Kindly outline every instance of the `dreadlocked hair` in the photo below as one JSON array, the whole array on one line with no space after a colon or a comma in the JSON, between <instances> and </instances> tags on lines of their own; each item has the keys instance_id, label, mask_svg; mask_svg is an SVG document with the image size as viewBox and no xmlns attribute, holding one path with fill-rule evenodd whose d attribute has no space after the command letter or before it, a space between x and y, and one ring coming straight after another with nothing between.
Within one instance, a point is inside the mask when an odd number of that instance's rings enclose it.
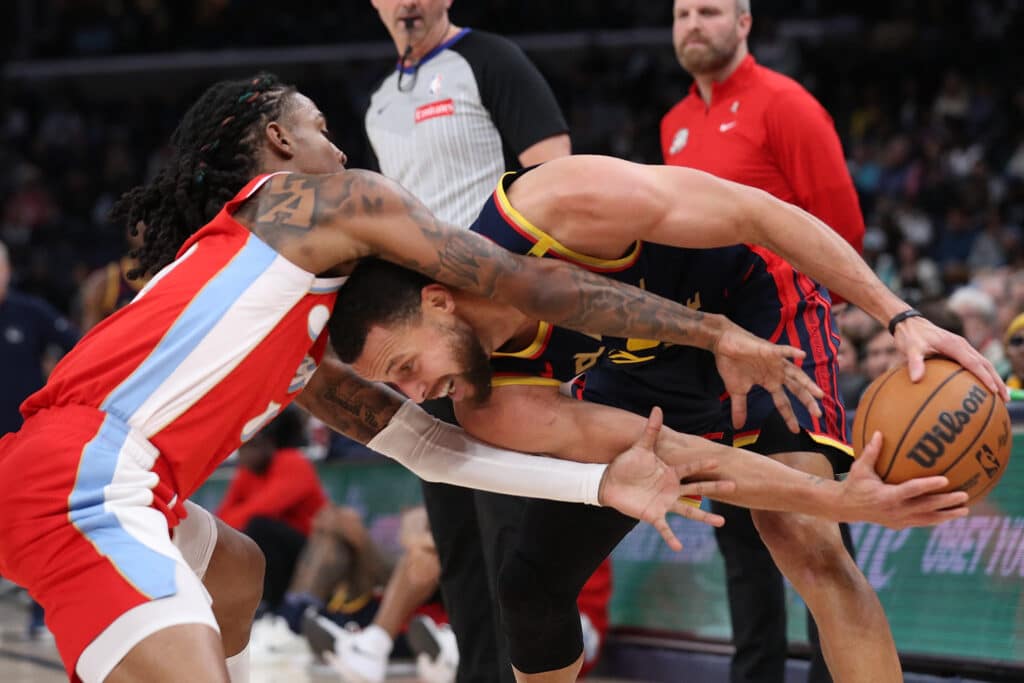
<instances>
[{"instance_id":1,"label":"dreadlocked hair","mask_svg":"<svg viewBox=\"0 0 1024 683\"><path fill-rule=\"evenodd\" d=\"M172 158L148 184L136 187L123 195L111 209L111 221L125 225L135 237L143 230L143 245L132 252L139 264L126 275L135 278L155 273L173 260L185 240L214 217L257 173L260 135L266 123L281 117L295 88L282 83L273 74L261 73L252 78L221 81L208 88L186 113L171 137Z\"/></svg>"}]
</instances>

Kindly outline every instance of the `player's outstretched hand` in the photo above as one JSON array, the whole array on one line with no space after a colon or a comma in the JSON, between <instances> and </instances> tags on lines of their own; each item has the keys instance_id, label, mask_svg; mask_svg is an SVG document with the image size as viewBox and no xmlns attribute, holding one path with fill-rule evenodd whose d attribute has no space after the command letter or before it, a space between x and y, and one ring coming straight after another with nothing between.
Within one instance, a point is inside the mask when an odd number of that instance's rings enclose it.
<instances>
[{"instance_id":1,"label":"player's outstretched hand","mask_svg":"<svg viewBox=\"0 0 1024 683\"><path fill-rule=\"evenodd\" d=\"M933 525L965 516L969 510L964 506L969 495L963 491L937 493L950 484L945 476L935 476L912 479L897 485L885 484L875 471L875 464L880 454L882 443L882 434L876 431L852 467L848 476L840 485L842 490L837 511L839 521L863 521L875 523L894 529Z\"/></svg>"},{"instance_id":2,"label":"player's outstretched hand","mask_svg":"<svg viewBox=\"0 0 1024 683\"><path fill-rule=\"evenodd\" d=\"M725 522L721 516L709 513L680 500L684 496L712 495L732 492L735 488L735 482L722 480L699 480L699 476L717 468L717 462L711 458L695 460L671 467L658 458L654 450L662 422L661 408L654 407L643 432L637 443L613 459L606 470L600 486L599 500L602 505L615 508L622 513L653 525L672 550L679 551L683 546L669 526L666 517L669 511L713 526L721 526ZM680 483L690 477L697 477L699 481Z\"/></svg>"},{"instance_id":3,"label":"player's outstretched hand","mask_svg":"<svg viewBox=\"0 0 1024 683\"><path fill-rule=\"evenodd\" d=\"M822 391L797 363L806 355L804 351L790 346L774 344L737 327L722 335L714 350L718 371L731 398L733 427L740 429L746 421L747 409L747 395L754 385L760 385L770 393L777 408L790 430L795 433L799 431L799 425L791 405L786 389L805 405L812 416L819 417L821 412L816 400L824 396Z\"/></svg>"},{"instance_id":4,"label":"player's outstretched hand","mask_svg":"<svg viewBox=\"0 0 1024 683\"><path fill-rule=\"evenodd\" d=\"M919 381L924 375L924 357L934 355L940 355L948 357L961 365L981 380L993 394L1001 396L1005 402L1009 399L1009 391L991 362L969 344L967 340L960 336L938 327L923 317L912 317L900 322L895 329L895 344L906 357L911 381Z\"/></svg>"}]
</instances>

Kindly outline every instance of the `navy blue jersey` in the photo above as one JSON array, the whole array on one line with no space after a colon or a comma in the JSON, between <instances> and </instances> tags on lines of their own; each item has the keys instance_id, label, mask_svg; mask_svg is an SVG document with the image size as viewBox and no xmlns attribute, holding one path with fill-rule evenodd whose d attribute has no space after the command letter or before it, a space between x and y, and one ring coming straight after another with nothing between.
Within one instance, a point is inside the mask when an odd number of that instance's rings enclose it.
<instances>
[{"instance_id":1,"label":"navy blue jersey","mask_svg":"<svg viewBox=\"0 0 1024 683\"><path fill-rule=\"evenodd\" d=\"M795 400L794 407L801 425L817 440L840 447L847 442L844 411L838 395L836 352L838 344L827 293L813 281L795 272L784 260L764 250L743 245L699 250L636 242L618 260L599 259L575 252L526 220L509 203L505 190L519 174L506 174L471 228L513 252L565 260L703 311L723 314L760 337L802 348L808 353L803 367L825 391L821 419L815 419ZM494 359L497 383L525 383L516 377L545 377L551 383L570 378L564 375L580 365L579 359L601 352L586 372L584 398L644 414L656 405L664 409L667 426L695 434L732 435L730 407L711 352L644 339L603 338L600 342L580 334L559 332L556 341L529 361L507 357ZM748 396L748 423L734 435L737 446L756 441L761 422L776 410L768 392L757 389Z\"/></svg>"}]
</instances>

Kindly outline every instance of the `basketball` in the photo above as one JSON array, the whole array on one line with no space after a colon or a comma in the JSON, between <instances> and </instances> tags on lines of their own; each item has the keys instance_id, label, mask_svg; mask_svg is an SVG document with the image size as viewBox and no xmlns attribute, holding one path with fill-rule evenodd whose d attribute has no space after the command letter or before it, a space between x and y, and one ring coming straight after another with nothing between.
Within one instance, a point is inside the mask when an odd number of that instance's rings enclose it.
<instances>
[{"instance_id":1,"label":"basketball","mask_svg":"<svg viewBox=\"0 0 1024 683\"><path fill-rule=\"evenodd\" d=\"M918 477L943 475L949 478L948 491L962 490L969 494L969 504L980 500L995 486L1005 471L1011 451L1011 424L1007 409L1003 401L993 394L970 372L955 362L945 359L926 359L924 379L912 384L906 365L890 369L871 383L863 394L856 413L853 430L854 449L858 455L876 430L883 434L882 450L876 464L876 471L885 482L896 484Z\"/></svg>"}]
</instances>

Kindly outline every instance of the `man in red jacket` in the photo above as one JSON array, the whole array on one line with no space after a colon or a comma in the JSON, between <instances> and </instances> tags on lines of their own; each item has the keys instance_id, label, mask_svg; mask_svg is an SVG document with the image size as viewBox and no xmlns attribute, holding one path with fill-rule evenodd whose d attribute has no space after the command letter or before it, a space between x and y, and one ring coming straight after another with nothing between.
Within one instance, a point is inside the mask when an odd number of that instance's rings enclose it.
<instances>
[{"instance_id":1,"label":"man in red jacket","mask_svg":"<svg viewBox=\"0 0 1024 683\"><path fill-rule=\"evenodd\" d=\"M277 609L290 582L296 561L312 528L313 517L328 502L313 465L298 447L302 444L303 425L301 415L296 410L286 410L249 441L239 448L239 467L216 514L229 525L243 532L255 541L266 557L266 570L264 580L264 601L271 610Z\"/></svg>"},{"instance_id":2,"label":"man in red jacket","mask_svg":"<svg viewBox=\"0 0 1024 683\"><path fill-rule=\"evenodd\" d=\"M695 78L689 93L661 119L661 144L665 163L701 169L726 179L757 187L816 216L843 236L856 250L861 251L865 224L831 117L810 93L792 79L759 65L748 52L747 39L752 23L749 0L676 0L674 4L673 41L681 66ZM787 646L786 637L785 594L781 576L754 527L748 510L715 502L713 509L727 518L725 526L715 530L726 564L735 649L731 674L732 683L781 683L784 679ZM815 626L808 615L808 630L814 649L809 681L831 681L822 659ZM748 424L738 432L735 444L766 453L778 451L765 439L743 440L743 434L757 434L760 425ZM790 267L779 259L774 272L791 272ZM853 551L848 529L843 525L843 536L846 547ZM848 463L833 463L840 471L849 467Z\"/></svg>"}]
</instances>

